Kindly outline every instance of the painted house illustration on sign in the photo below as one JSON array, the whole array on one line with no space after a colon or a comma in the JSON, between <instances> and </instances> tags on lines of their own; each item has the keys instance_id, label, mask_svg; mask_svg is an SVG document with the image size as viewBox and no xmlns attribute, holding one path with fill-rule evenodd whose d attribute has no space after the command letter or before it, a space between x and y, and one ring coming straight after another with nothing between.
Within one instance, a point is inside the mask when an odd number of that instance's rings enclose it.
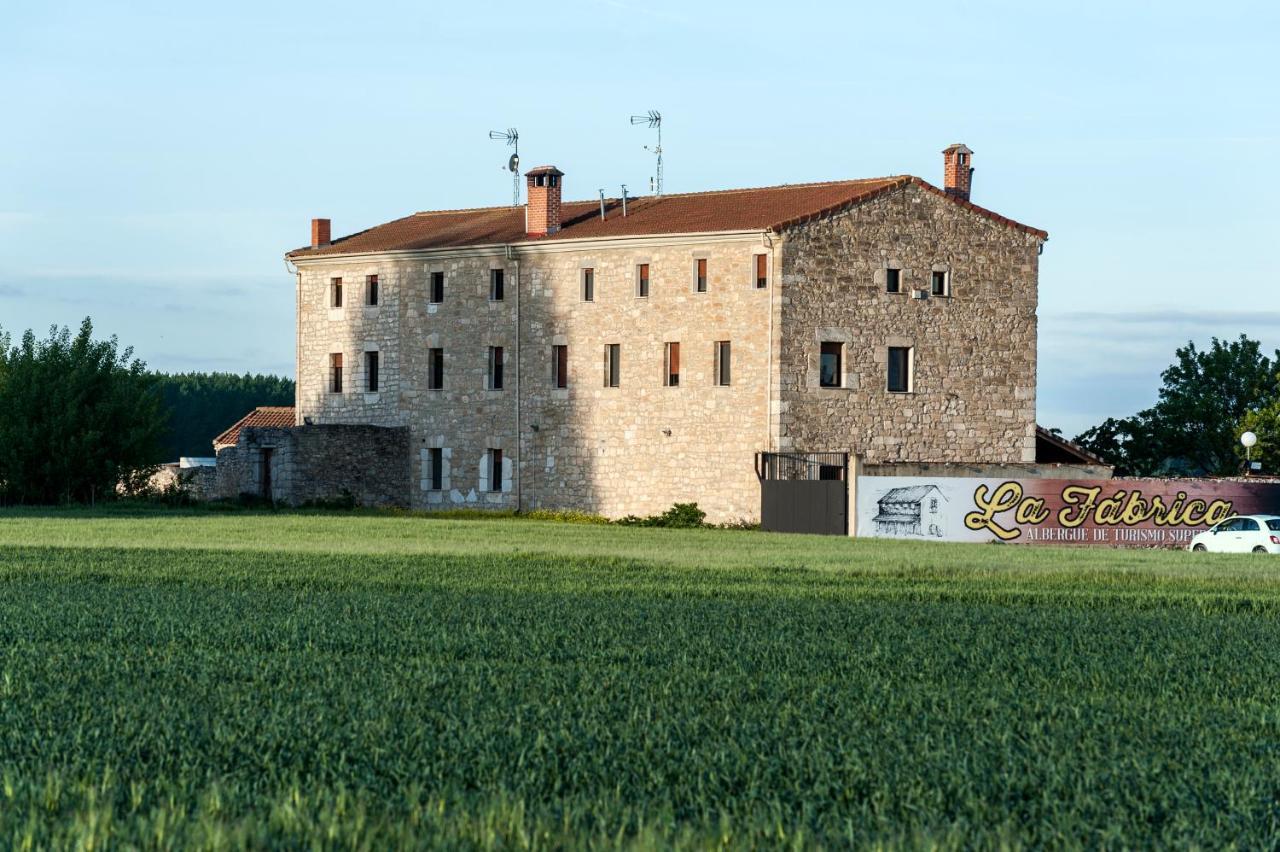
<instances>
[{"instance_id":1,"label":"painted house illustration on sign","mask_svg":"<svg viewBox=\"0 0 1280 852\"><path fill-rule=\"evenodd\" d=\"M894 488L885 493L878 501L879 512L874 519L877 534L900 536L911 535L943 538L946 532L943 504L947 499L936 484Z\"/></svg>"}]
</instances>

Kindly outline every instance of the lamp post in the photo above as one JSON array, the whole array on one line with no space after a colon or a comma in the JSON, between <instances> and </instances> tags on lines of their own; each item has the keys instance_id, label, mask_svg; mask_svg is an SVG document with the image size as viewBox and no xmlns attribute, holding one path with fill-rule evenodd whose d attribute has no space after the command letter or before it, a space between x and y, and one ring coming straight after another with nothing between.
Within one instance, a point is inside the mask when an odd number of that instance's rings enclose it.
<instances>
[{"instance_id":1,"label":"lamp post","mask_svg":"<svg viewBox=\"0 0 1280 852\"><path fill-rule=\"evenodd\" d=\"M1257 435L1251 431L1246 431L1240 436L1240 441L1246 450L1246 477L1252 472L1251 451L1252 447L1256 445L1257 441Z\"/></svg>"}]
</instances>

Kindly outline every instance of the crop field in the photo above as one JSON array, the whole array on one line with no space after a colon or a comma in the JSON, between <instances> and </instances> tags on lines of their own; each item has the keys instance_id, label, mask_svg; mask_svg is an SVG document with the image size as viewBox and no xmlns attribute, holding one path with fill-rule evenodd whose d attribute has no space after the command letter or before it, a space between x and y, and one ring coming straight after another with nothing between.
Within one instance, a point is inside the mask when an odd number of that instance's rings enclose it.
<instances>
[{"instance_id":1,"label":"crop field","mask_svg":"<svg viewBox=\"0 0 1280 852\"><path fill-rule=\"evenodd\" d=\"M602 527L509 519L473 521L336 513L8 511L0 513L0 848L732 847L1276 847L1280 836L1280 561L1264 557L861 541L732 531Z\"/></svg>"}]
</instances>

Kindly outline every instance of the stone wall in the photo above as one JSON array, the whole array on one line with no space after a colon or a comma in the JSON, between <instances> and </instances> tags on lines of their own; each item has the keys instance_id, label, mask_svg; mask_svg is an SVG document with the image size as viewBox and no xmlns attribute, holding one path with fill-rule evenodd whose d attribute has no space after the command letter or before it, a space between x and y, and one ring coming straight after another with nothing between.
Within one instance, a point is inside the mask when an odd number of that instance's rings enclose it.
<instances>
[{"instance_id":1,"label":"stone wall","mask_svg":"<svg viewBox=\"0 0 1280 852\"><path fill-rule=\"evenodd\" d=\"M906 461L1022 462L1035 460L1036 318L1039 238L981 217L914 184L836 216L815 220L788 231L784 251L784 301L781 320L780 406L775 423L780 450L851 450L869 462ZM915 380L909 394L886 390L887 353L890 346L913 347ZM824 340L844 344L843 387L819 387L819 353ZM912 290L928 291L933 270L949 274L951 296L914 298ZM901 269L901 293L886 293L885 269Z\"/></svg>"},{"instance_id":2,"label":"stone wall","mask_svg":"<svg viewBox=\"0 0 1280 852\"><path fill-rule=\"evenodd\" d=\"M677 502L696 501L716 520L756 517L760 505L752 455L767 442L769 312L775 290L754 288L753 256L770 250L759 234L697 240L650 239L607 250L554 247L509 259L501 248L412 261L392 260L369 264L338 260L300 265L298 414L316 423L372 423L410 427L414 507L572 508L614 516L659 512ZM366 395L359 375L339 395L327 392L328 353L342 351L346 363L360 362L360 352L376 346L381 353L382 391ZM332 277L362 278L378 273L385 301L377 311L329 310L326 296ZM731 384L722 388L713 382L714 342L731 341ZM665 343L681 344L681 381L676 388L663 384ZM618 388L604 386L604 351L611 342L621 346L621 380ZM552 387L552 346L568 346L568 388ZM428 389L428 352L444 349L444 388ZM504 388L489 387L489 347L504 348ZM433 447L443 450L442 488L434 491L428 462ZM502 479L490 483L485 459L492 448L503 452ZM431 273L445 273L445 297L439 305L428 302ZM489 300L490 269L504 269L505 299ZM708 259L708 292L695 292L696 259ZM637 296L636 267L649 264L649 297ZM594 300L582 300L582 268L594 269Z\"/></svg>"},{"instance_id":3,"label":"stone wall","mask_svg":"<svg viewBox=\"0 0 1280 852\"><path fill-rule=\"evenodd\" d=\"M215 496L231 500L249 494L293 506L311 502L341 499L348 495L360 506L409 506L409 430L366 425L314 425L282 428L243 428L236 445L218 451ZM264 494L263 463L270 459L270 494Z\"/></svg>"}]
</instances>

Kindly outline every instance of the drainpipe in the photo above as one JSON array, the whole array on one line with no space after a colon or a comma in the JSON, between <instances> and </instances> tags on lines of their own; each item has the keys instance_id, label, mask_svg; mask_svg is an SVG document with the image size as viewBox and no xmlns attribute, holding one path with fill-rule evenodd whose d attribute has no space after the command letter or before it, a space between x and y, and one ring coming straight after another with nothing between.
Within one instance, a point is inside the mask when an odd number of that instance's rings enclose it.
<instances>
[{"instance_id":1,"label":"drainpipe","mask_svg":"<svg viewBox=\"0 0 1280 852\"><path fill-rule=\"evenodd\" d=\"M767 368L766 387L766 440L765 445L768 451L777 451L772 427L774 398L773 369L774 363L774 338L775 334L774 323L775 303L781 304L781 288L782 284L781 265L779 261L783 242L781 238L775 243L773 236L769 231L764 231L762 240L770 250L770 260L772 276L772 284L767 302L768 318Z\"/></svg>"},{"instance_id":2,"label":"drainpipe","mask_svg":"<svg viewBox=\"0 0 1280 852\"><path fill-rule=\"evenodd\" d=\"M522 511L522 478L524 440L522 429L522 371L521 348L522 331L521 324L521 303L520 299L521 283L520 260L514 257L512 246L506 245L506 256L508 260L514 260L515 306L515 323L516 327L515 342L515 416L516 458L514 462L514 472L517 513Z\"/></svg>"}]
</instances>

